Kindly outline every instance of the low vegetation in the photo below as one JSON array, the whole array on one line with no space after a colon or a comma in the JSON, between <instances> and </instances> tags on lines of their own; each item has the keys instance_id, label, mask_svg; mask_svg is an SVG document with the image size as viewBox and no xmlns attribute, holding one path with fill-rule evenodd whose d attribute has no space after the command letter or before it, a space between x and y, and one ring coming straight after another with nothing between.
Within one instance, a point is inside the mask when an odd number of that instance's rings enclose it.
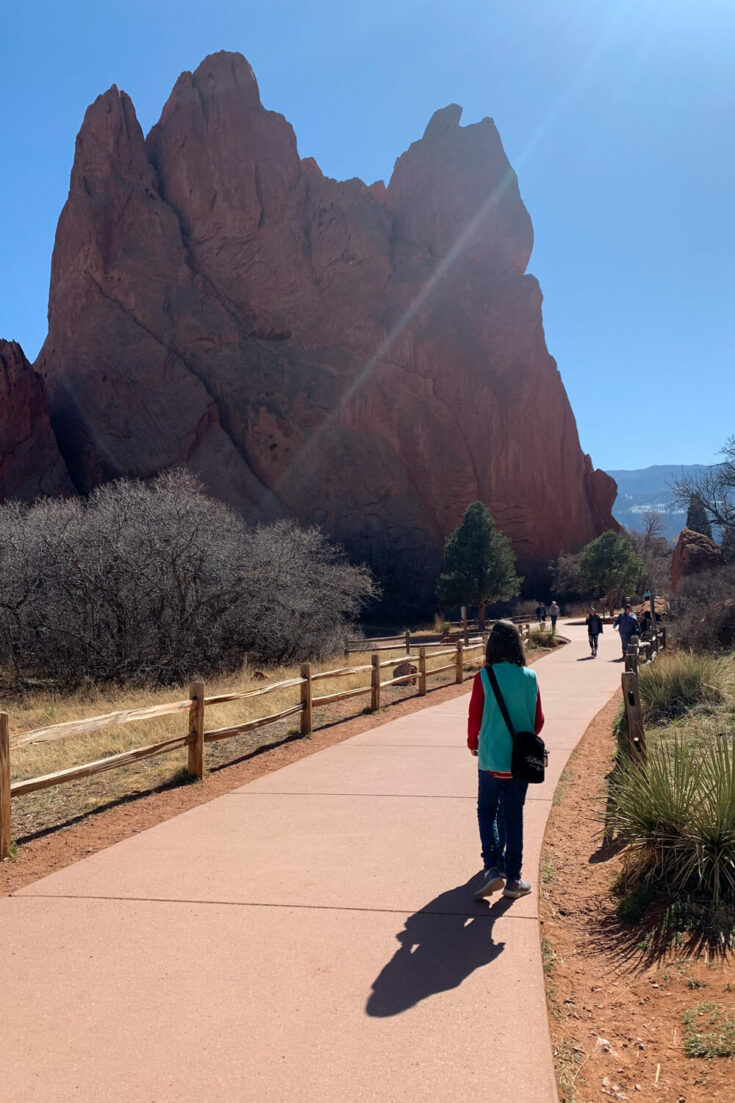
<instances>
[{"instance_id":1,"label":"low vegetation","mask_svg":"<svg viewBox=\"0 0 735 1103\"><path fill-rule=\"evenodd\" d=\"M558 636L555 630L548 630L539 627L530 629L528 644L530 649L554 649L558 647L563 646L566 641Z\"/></svg>"},{"instance_id":2,"label":"low vegetation","mask_svg":"<svg viewBox=\"0 0 735 1103\"><path fill-rule=\"evenodd\" d=\"M692 747L679 738L671 743L651 747L646 765L627 760L621 763L616 788L616 823L619 833L629 841L624 857L624 881L628 889L651 884L675 895L689 895L711 902L714 907L724 904L735 905L735 738L724 739L704 747Z\"/></svg>"},{"instance_id":3,"label":"low vegetation","mask_svg":"<svg viewBox=\"0 0 735 1103\"><path fill-rule=\"evenodd\" d=\"M639 690L646 720L651 723L664 723L684 715L696 707L713 707L722 704L726 699L732 679L731 665L725 660L706 654L679 651L662 654L656 662L643 666L639 671Z\"/></svg>"},{"instance_id":4,"label":"low vegetation","mask_svg":"<svg viewBox=\"0 0 735 1103\"><path fill-rule=\"evenodd\" d=\"M735 1007L727 1008L721 1004L713 1002L702 1002L684 1013L683 1018L685 1026L684 1041L685 1051L689 1057L710 1058L735 1056Z\"/></svg>"},{"instance_id":5,"label":"low vegetation","mask_svg":"<svg viewBox=\"0 0 735 1103\"><path fill-rule=\"evenodd\" d=\"M654 900L664 905L661 921L670 930L695 929L731 942L735 928L735 702L731 696L734 660L684 652L663 654L639 671L640 694L646 720L648 753L645 761L632 761L620 754L611 782L614 824L620 838L627 843L622 856L622 871L617 888L619 896L618 913L625 922L639 923ZM625 723L619 713L615 725Z\"/></svg>"}]
</instances>

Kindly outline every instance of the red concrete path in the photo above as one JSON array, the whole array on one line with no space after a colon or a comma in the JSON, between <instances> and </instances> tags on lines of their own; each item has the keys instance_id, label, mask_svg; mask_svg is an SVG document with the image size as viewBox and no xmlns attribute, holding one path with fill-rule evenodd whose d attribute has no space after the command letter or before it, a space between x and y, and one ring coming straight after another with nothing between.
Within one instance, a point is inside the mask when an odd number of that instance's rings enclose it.
<instances>
[{"instance_id":1,"label":"red concrete path","mask_svg":"<svg viewBox=\"0 0 735 1103\"><path fill-rule=\"evenodd\" d=\"M466 696L391 722L284 768L45 878L0 903L0 1103L417 1103L504 1099L527 1103L554 1103L556 1096L546 1014L535 894L514 903L475 904L471 894L480 866L475 810L476 762L465 748ZM549 778L527 800L525 874L536 886L539 852L554 787L570 751L620 680L617 637L605 632L599 658L588 661L583 629L565 629L574 643L545 658L538 668L547 722L544 734L552 752Z\"/></svg>"}]
</instances>

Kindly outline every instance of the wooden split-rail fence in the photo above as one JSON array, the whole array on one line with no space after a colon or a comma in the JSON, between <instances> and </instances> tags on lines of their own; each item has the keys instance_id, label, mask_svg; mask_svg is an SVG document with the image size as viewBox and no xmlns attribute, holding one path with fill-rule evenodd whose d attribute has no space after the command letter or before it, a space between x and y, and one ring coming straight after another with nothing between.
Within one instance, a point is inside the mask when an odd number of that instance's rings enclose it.
<instances>
[{"instance_id":1,"label":"wooden split-rail fence","mask_svg":"<svg viewBox=\"0 0 735 1103\"><path fill-rule=\"evenodd\" d=\"M640 666L654 661L660 652L666 648L666 627L657 625L627 647L625 658L625 669L621 679L625 722L618 736L618 743L621 753L630 759L645 763L647 755L646 736L640 697L638 671ZM616 802L615 790L620 771L620 759L615 764L610 778L603 834L603 846L611 846L614 836L614 821Z\"/></svg>"},{"instance_id":2,"label":"wooden split-rail fence","mask_svg":"<svg viewBox=\"0 0 735 1103\"><path fill-rule=\"evenodd\" d=\"M390 686L416 685L419 697L427 694L427 679L451 671L457 684L463 683L466 666L480 663L485 644L483 637L442 647L440 642L422 644L416 648L409 632L399 637L384 637L379 640L362 641L359 650L371 653L371 663L313 672L310 663L302 663L300 676L251 690L206 696L204 682L192 683L188 699L151 706L124 710L36 729L11 737L9 714L0 712L0 861L11 855L11 803L13 798L95 775L187 747L187 774L202 780L205 770L205 748L207 744L243 734L298 714L300 718L300 734L305 737L313 730L313 709L370 694L370 711L380 710L382 690ZM61 740L95 732L105 728L164 717L183 712L187 722L186 733L77 766L29 779L11 782L11 751L28 745ZM225 703L262 697L291 688L299 690L299 701L290 706L241 723L219 728L206 729L206 709ZM370 675L365 685L321 695L317 691L321 681L351 677L359 674ZM409 663L409 671L384 680L383 670ZM381 660L380 653L386 650L395 651L405 644L406 653ZM447 662L434 667L429 660L447 658ZM524 626L523 637L528 639L528 626Z\"/></svg>"},{"instance_id":3,"label":"wooden split-rail fence","mask_svg":"<svg viewBox=\"0 0 735 1103\"><path fill-rule=\"evenodd\" d=\"M625 716L625 724L623 750L631 757L646 758L646 737L639 691L638 671L640 666L655 660L656 656L666 647L666 628L661 626L657 626L629 645L625 657L625 671L622 675L622 693Z\"/></svg>"}]
</instances>

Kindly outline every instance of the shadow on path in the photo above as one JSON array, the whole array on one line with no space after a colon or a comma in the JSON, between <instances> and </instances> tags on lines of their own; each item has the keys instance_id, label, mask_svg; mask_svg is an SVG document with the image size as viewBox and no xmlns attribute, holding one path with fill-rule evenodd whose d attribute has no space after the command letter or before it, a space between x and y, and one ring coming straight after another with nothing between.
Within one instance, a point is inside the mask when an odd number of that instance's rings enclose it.
<instances>
[{"instance_id":1,"label":"shadow on path","mask_svg":"<svg viewBox=\"0 0 735 1103\"><path fill-rule=\"evenodd\" d=\"M491 908L484 902L476 903L471 895L480 882L480 875L474 875L468 882L441 894L407 919L403 928L396 936L400 946L373 983L372 992L366 1004L366 1013L372 1017L388 1017L399 1014L431 995L457 987L475 970L492 962L504 950L505 942L493 942L493 921L512 906L512 901L499 897Z\"/></svg>"}]
</instances>

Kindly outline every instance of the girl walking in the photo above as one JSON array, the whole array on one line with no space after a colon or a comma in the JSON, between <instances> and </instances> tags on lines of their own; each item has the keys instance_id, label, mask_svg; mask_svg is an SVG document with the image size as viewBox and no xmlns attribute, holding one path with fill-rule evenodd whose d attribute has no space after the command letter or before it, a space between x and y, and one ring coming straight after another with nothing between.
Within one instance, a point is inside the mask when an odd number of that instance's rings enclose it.
<instances>
[{"instance_id":1,"label":"girl walking","mask_svg":"<svg viewBox=\"0 0 735 1103\"><path fill-rule=\"evenodd\" d=\"M498 621L488 636L485 667L475 676L470 702L468 724L468 748L479 759L478 820L484 868L482 884L475 894L476 899L486 898L503 887L503 897L515 899L530 893L532 885L521 879L523 840L523 809L528 783L511 774L512 739L495 697L488 672L492 668L515 730L540 732L544 719L535 671L527 667L521 637L515 625L508 621Z\"/></svg>"}]
</instances>

